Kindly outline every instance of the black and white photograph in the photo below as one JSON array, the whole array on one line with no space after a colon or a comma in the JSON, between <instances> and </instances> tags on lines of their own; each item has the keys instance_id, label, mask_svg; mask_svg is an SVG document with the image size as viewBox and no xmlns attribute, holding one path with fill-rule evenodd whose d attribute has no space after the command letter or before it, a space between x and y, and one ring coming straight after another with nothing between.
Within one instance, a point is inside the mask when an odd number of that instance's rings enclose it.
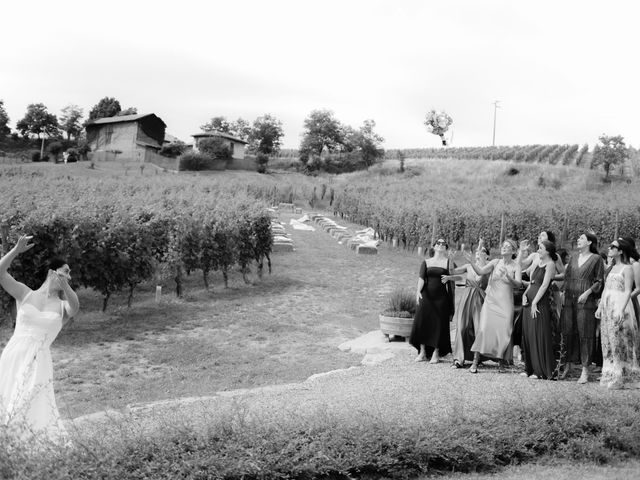
<instances>
[{"instance_id":1,"label":"black and white photograph","mask_svg":"<svg viewBox=\"0 0 640 480\"><path fill-rule=\"evenodd\" d=\"M630 1L392 0L79 1L8 0L0 6L0 384L0 480L214 479L219 480L490 480L637 480L640 476L640 71L638 60L640 5Z\"/></svg>"}]
</instances>

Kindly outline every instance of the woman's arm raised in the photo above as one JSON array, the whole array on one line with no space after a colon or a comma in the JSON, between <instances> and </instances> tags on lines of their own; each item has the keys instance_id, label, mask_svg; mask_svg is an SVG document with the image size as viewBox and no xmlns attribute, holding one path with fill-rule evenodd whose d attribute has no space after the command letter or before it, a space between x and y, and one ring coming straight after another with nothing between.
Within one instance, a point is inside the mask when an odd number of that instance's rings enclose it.
<instances>
[{"instance_id":1,"label":"woman's arm raised","mask_svg":"<svg viewBox=\"0 0 640 480\"><path fill-rule=\"evenodd\" d=\"M73 317L79 310L79 301L76 293L70 286L68 282L68 278L62 275L58 274L60 281L61 286L66 300L65 305L65 310L68 317Z\"/></svg>"},{"instance_id":2,"label":"woman's arm raised","mask_svg":"<svg viewBox=\"0 0 640 480\"><path fill-rule=\"evenodd\" d=\"M14 298L19 302L21 302L30 290L26 285L17 281L8 273L8 269L13 260L20 254L25 252L32 248L34 245L28 243L33 237L22 235L19 239L15 246L6 254L0 259L0 285Z\"/></svg>"}]
</instances>

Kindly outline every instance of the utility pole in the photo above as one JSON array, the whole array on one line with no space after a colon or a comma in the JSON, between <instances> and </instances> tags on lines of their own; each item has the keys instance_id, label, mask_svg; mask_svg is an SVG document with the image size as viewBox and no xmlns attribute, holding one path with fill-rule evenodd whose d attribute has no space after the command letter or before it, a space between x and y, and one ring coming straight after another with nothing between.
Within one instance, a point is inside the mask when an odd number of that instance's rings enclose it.
<instances>
[{"instance_id":1,"label":"utility pole","mask_svg":"<svg viewBox=\"0 0 640 480\"><path fill-rule=\"evenodd\" d=\"M493 102L494 108L494 114L493 131L493 135L492 146L495 146L495 138L496 124L496 120L497 108L500 108L498 104L500 102L497 100Z\"/></svg>"}]
</instances>

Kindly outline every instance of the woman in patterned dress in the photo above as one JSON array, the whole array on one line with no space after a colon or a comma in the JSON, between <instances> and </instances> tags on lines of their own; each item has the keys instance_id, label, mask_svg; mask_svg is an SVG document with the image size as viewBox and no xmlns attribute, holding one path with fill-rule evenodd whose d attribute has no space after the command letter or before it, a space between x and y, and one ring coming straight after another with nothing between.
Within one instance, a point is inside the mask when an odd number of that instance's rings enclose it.
<instances>
[{"instance_id":1,"label":"woman in patterned dress","mask_svg":"<svg viewBox=\"0 0 640 480\"><path fill-rule=\"evenodd\" d=\"M603 365L600 383L610 389L618 389L631 386L638 387L640 379L640 368L638 364L637 337L639 333L631 300L633 281L633 270L629 263L629 259L632 251L631 245L623 239L613 240L609 248L609 253L614 263L607 277L601 299L595 315L601 320L601 333L603 356Z\"/></svg>"}]
</instances>

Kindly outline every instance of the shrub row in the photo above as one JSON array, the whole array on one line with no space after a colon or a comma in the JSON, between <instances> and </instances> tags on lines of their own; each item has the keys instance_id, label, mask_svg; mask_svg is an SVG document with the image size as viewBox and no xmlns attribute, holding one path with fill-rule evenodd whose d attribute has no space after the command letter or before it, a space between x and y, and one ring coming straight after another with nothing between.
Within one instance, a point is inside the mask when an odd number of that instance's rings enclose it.
<instances>
[{"instance_id":1,"label":"shrub row","mask_svg":"<svg viewBox=\"0 0 640 480\"><path fill-rule=\"evenodd\" d=\"M424 419L412 425L393 423L351 411L349 417L318 412L309 418L293 418L280 422L261 417L251 420L246 413L206 425L198 430L183 425L150 435L128 433L131 426L121 427L121 439L96 437L79 443L79 448L31 456L23 449L15 446L0 434L0 477L8 479L29 478L66 479L71 478L94 479L150 478L159 479L264 479L367 478L415 478L426 474L460 472L494 472L502 467L552 458L575 462L601 464L640 457L640 412L635 396L629 395L598 399L582 398L558 398L541 402L537 405L509 404L488 414L464 414L464 408L445 419Z\"/></svg>"},{"instance_id":2,"label":"shrub row","mask_svg":"<svg viewBox=\"0 0 640 480\"><path fill-rule=\"evenodd\" d=\"M202 271L205 286L209 287L209 272L221 271L226 283L228 271L236 265L245 276L253 264L257 265L258 275L262 273L263 260L271 253L270 217L266 210L266 203L258 197L265 192L256 191L254 195L237 191L237 184L213 189L211 184L191 184L188 179L154 179L154 183L142 184L122 179L112 180L84 179L82 183L70 177L60 176L53 178L36 171L26 172L15 168L5 170L4 183L11 182L0 194L0 200L4 213L3 223L10 226L8 241L12 245L21 234L33 235L34 248L14 261L12 271L15 277L32 288L37 288L42 280L47 259L55 255L65 256L72 268L75 285L92 288L103 295L105 309L111 294L125 290L129 292L129 303L137 285L153 278L175 280L177 294L181 296L183 275L196 271ZM9 304L5 296L4 307Z\"/></svg>"},{"instance_id":3,"label":"shrub row","mask_svg":"<svg viewBox=\"0 0 640 480\"><path fill-rule=\"evenodd\" d=\"M239 212L217 211L183 211L179 214L163 214L142 210L134 217L118 212L105 212L100 215L79 215L65 212L49 220L38 215L28 215L11 225L11 243L23 232L33 235L34 248L14 261L11 270L15 278L36 289L46 277L45 265L50 256L63 255L72 267L75 285L92 288L103 295L103 310L107 308L108 301L113 293L128 290L130 306L135 287L142 282L156 278L171 278L176 282L176 295L181 296L183 292L183 276L197 270L202 272L205 286L209 288L208 276L211 271L222 271L226 284L230 268L237 264L245 276L254 260L261 276L264 258L268 259L271 251L270 218L263 209L247 203Z\"/></svg>"},{"instance_id":4,"label":"shrub row","mask_svg":"<svg viewBox=\"0 0 640 480\"><path fill-rule=\"evenodd\" d=\"M334 212L356 223L375 229L383 240L397 239L404 247L413 248L428 245L434 235L447 238L450 242L472 244L481 236L492 246L500 243L500 235L517 239L535 239L541 230L553 230L562 241L573 240L586 231L592 231L600 238L609 240L620 234L640 238L640 210L638 195L629 189L623 193L615 191L593 193L507 187L501 188L472 188L438 183L436 178L426 179L421 175L414 177L388 177L377 180L371 177L353 178L347 187L337 190L333 206Z\"/></svg>"}]
</instances>

